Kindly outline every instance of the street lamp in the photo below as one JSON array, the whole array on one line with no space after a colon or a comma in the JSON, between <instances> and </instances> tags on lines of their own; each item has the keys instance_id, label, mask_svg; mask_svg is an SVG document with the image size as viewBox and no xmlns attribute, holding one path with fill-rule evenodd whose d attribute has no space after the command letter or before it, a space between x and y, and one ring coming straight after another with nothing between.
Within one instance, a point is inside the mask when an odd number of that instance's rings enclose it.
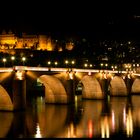
<instances>
[{"instance_id":1,"label":"street lamp","mask_svg":"<svg viewBox=\"0 0 140 140\"><path fill-rule=\"evenodd\" d=\"M66 68L69 62L68 60L65 60Z\"/></svg>"},{"instance_id":2,"label":"street lamp","mask_svg":"<svg viewBox=\"0 0 140 140\"><path fill-rule=\"evenodd\" d=\"M58 64L58 62L56 60L54 64L55 64L56 67Z\"/></svg>"},{"instance_id":3,"label":"street lamp","mask_svg":"<svg viewBox=\"0 0 140 140\"><path fill-rule=\"evenodd\" d=\"M51 63L51 61L48 61L48 65L52 64Z\"/></svg>"},{"instance_id":4,"label":"street lamp","mask_svg":"<svg viewBox=\"0 0 140 140\"><path fill-rule=\"evenodd\" d=\"M105 64L107 70L108 65L109 64Z\"/></svg>"},{"instance_id":5,"label":"street lamp","mask_svg":"<svg viewBox=\"0 0 140 140\"><path fill-rule=\"evenodd\" d=\"M47 62L49 71L51 71L51 61L49 61Z\"/></svg>"},{"instance_id":6,"label":"street lamp","mask_svg":"<svg viewBox=\"0 0 140 140\"><path fill-rule=\"evenodd\" d=\"M5 64L7 60L6 58L3 58L4 68L5 66Z\"/></svg>"},{"instance_id":7,"label":"street lamp","mask_svg":"<svg viewBox=\"0 0 140 140\"><path fill-rule=\"evenodd\" d=\"M75 63L75 61L73 60L71 61L72 67L73 67Z\"/></svg>"},{"instance_id":8,"label":"street lamp","mask_svg":"<svg viewBox=\"0 0 140 140\"><path fill-rule=\"evenodd\" d=\"M85 62L84 67L87 68L88 66L87 62L86 64Z\"/></svg>"},{"instance_id":9,"label":"street lamp","mask_svg":"<svg viewBox=\"0 0 140 140\"><path fill-rule=\"evenodd\" d=\"M12 64L12 66L15 59L15 56L11 56Z\"/></svg>"},{"instance_id":10,"label":"street lamp","mask_svg":"<svg viewBox=\"0 0 140 140\"><path fill-rule=\"evenodd\" d=\"M89 65L91 69L93 66L92 64Z\"/></svg>"},{"instance_id":11,"label":"street lamp","mask_svg":"<svg viewBox=\"0 0 140 140\"><path fill-rule=\"evenodd\" d=\"M23 65L24 65L25 60L26 62L26 57L22 57Z\"/></svg>"},{"instance_id":12,"label":"street lamp","mask_svg":"<svg viewBox=\"0 0 140 140\"><path fill-rule=\"evenodd\" d=\"M74 65L75 63L74 59L71 63Z\"/></svg>"},{"instance_id":13,"label":"street lamp","mask_svg":"<svg viewBox=\"0 0 140 140\"><path fill-rule=\"evenodd\" d=\"M113 67L116 69L117 69L117 66Z\"/></svg>"},{"instance_id":14,"label":"street lamp","mask_svg":"<svg viewBox=\"0 0 140 140\"><path fill-rule=\"evenodd\" d=\"M102 70L103 64L102 62L100 65Z\"/></svg>"}]
</instances>

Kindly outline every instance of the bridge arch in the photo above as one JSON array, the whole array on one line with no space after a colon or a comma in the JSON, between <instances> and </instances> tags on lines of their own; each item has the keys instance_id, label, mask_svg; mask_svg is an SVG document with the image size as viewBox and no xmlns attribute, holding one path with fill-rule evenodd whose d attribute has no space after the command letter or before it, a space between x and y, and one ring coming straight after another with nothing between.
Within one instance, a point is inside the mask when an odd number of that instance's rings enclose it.
<instances>
[{"instance_id":1,"label":"bridge arch","mask_svg":"<svg viewBox=\"0 0 140 140\"><path fill-rule=\"evenodd\" d=\"M112 80L111 79L109 87L110 95L115 96L126 96L127 94L127 88L125 83L123 79L121 78L123 77L118 76L114 76Z\"/></svg>"},{"instance_id":2,"label":"bridge arch","mask_svg":"<svg viewBox=\"0 0 140 140\"><path fill-rule=\"evenodd\" d=\"M59 79L54 76L50 75L43 75L39 77L39 79L42 83L43 85L44 83L45 89L45 99L46 103L67 103L68 101L68 97L65 89L63 85Z\"/></svg>"},{"instance_id":3,"label":"bridge arch","mask_svg":"<svg viewBox=\"0 0 140 140\"><path fill-rule=\"evenodd\" d=\"M140 94L140 85L139 87L140 83L140 79L136 78L133 83L132 85L131 92L132 93L136 94Z\"/></svg>"},{"instance_id":4,"label":"bridge arch","mask_svg":"<svg viewBox=\"0 0 140 140\"><path fill-rule=\"evenodd\" d=\"M14 111L13 110L13 104L9 95L2 85L0 85L0 110Z\"/></svg>"},{"instance_id":5,"label":"bridge arch","mask_svg":"<svg viewBox=\"0 0 140 140\"><path fill-rule=\"evenodd\" d=\"M81 81L83 86L82 91L82 97L88 99L103 99L104 97L100 84L96 78L92 76L88 75L87 75L85 76L81 79Z\"/></svg>"}]
</instances>

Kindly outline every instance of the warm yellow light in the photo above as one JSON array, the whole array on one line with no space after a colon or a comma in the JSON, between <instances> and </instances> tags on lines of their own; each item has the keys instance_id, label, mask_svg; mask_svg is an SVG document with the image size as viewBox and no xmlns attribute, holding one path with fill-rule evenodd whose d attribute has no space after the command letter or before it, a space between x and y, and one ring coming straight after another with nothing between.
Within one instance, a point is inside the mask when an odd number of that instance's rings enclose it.
<instances>
[{"instance_id":1,"label":"warm yellow light","mask_svg":"<svg viewBox=\"0 0 140 140\"><path fill-rule=\"evenodd\" d=\"M108 65L109 64L105 64L106 68Z\"/></svg>"},{"instance_id":2,"label":"warm yellow light","mask_svg":"<svg viewBox=\"0 0 140 140\"><path fill-rule=\"evenodd\" d=\"M15 57L13 56L12 55L11 60L15 60Z\"/></svg>"},{"instance_id":3,"label":"warm yellow light","mask_svg":"<svg viewBox=\"0 0 140 140\"><path fill-rule=\"evenodd\" d=\"M55 62L55 65L58 65L58 62Z\"/></svg>"},{"instance_id":4,"label":"warm yellow light","mask_svg":"<svg viewBox=\"0 0 140 140\"><path fill-rule=\"evenodd\" d=\"M26 58L24 57L22 57L22 61L26 61Z\"/></svg>"},{"instance_id":5,"label":"warm yellow light","mask_svg":"<svg viewBox=\"0 0 140 140\"><path fill-rule=\"evenodd\" d=\"M70 62L73 64L75 64L75 61Z\"/></svg>"},{"instance_id":6,"label":"warm yellow light","mask_svg":"<svg viewBox=\"0 0 140 140\"><path fill-rule=\"evenodd\" d=\"M90 64L90 68L91 67L94 65Z\"/></svg>"},{"instance_id":7,"label":"warm yellow light","mask_svg":"<svg viewBox=\"0 0 140 140\"><path fill-rule=\"evenodd\" d=\"M69 74L69 78L72 79L73 79L73 73L71 71Z\"/></svg>"},{"instance_id":8,"label":"warm yellow light","mask_svg":"<svg viewBox=\"0 0 140 140\"><path fill-rule=\"evenodd\" d=\"M102 66L103 66L103 63L99 64Z\"/></svg>"},{"instance_id":9,"label":"warm yellow light","mask_svg":"<svg viewBox=\"0 0 140 140\"><path fill-rule=\"evenodd\" d=\"M68 64L69 63L67 59L65 62L65 64Z\"/></svg>"},{"instance_id":10,"label":"warm yellow light","mask_svg":"<svg viewBox=\"0 0 140 140\"><path fill-rule=\"evenodd\" d=\"M74 47L74 43L70 42L68 43L66 43L66 49L68 50L72 50Z\"/></svg>"},{"instance_id":11,"label":"warm yellow light","mask_svg":"<svg viewBox=\"0 0 140 140\"><path fill-rule=\"evenodd\" d=\"M59 52L63 51L62 47L59 47L58 50Z\"/></svg>"},{"instance_id":12,"label":"warm yellow light","mask_svg":"<svg viewBox=\"0 0 140 140\"><path fill-rule=\"evenodd\" d=\"M42 138L40 127L38 123L37 122L36 134L35 133L35 138Z\"/></svg>"},{"instance_id":13,"label":"warm yellow light","mask_svg":"<svg viewBox=\"0 0 140 140\"><path fill-rule=\"evenodd\" d=\"M51 61L48 61L48 65L52 64L51 63Z\"/></svg>"},{"instance_id":14,"label":"warm yellow light","mask_svg":"<svg viewBox=\"0 0 140 140\"><path fill-rule=\"evenodd\" d=\"M127 76L130 80L131 78L130 74L129 73Z\"/></svg>"},{"instance_id":15,"label":"warm yellow light","mask_svg":"<svg viewBox=\"0 0 140 140\"><path fill-rule=\"evenodd\" d=\"M23 80L23 72L21 71L17 71L16 74L16 79L21 80Z\"/></svg>"},{"instance_id":16,"label":"warm yellow light","mask_svg":"<svg viewBox=\"0 0 140 140\"><path fill-rule=\"evenodd\" d=\"M91 74L91 72L88 72L89 77Z\"/></svg>"},{"instance_id":17,"label":"warm yellow light","mask_svg":"<svg viewBox=\"0 0 140 140\"><path fill-rule=\"evenodd\" d=\"M131 68L131 65L127 66L130 68Z\"/></svg>"},{"instance_id":18,"label":"warm yellow light","mask_svg":"<svg viewBox=\"0 0 140 140\"><path fill-rule=\"evenodd\" d=\"M105 116L101 121L101 138L109 138L110 136L109 125L109 121L107 116Z\"/></svg>"},{"instance_id":19,"label":"warm yellow light","mask_svg":"<svg viewBox=\"0 0 140 140\"><path fill-rule=\"evenodd\" d=\"M89 64L84 64L84 67L87 67L88 65Z\"/></svg>"},{"instance_id":20,"label":"warm yellow light","mask_svg":"<svg viewBox=\"0 0 140 140\"><path fill-rule=\"evenodd\" d=\"M3 58L3 62L6 62L8 60L5 58Z\"/></svg>"},{"instance_id":21,"label":"warm yellow light","mask_svg":"<svg viewBox=\"0 0 140 140\"><path fill-rule=\"evenodd\" d=\"M52 51L53 50L53 46L51 42L51 39L46 45L46 47L48 51Z\"/></svg>"},{"instance_id":22,"label":"warm yellow light","mask_svg":"<svg viewBox=\"0 0 140 140\"><path fill-rule=\"evenodd\" d=\"M115 69L117 69L117 66L115 66Z\"/></svg>"},{"instance_id":23,"label":"warm yellow light","mask_svg":"<svg viewBox=\"0 0 140 140\"><path fill-rule=\"evenodd\" d=\"M133 136L133 121L131 109L130 110L129 108L128 113L126 117L126 129L127 137Z\"/></svg>"}]
</instances>

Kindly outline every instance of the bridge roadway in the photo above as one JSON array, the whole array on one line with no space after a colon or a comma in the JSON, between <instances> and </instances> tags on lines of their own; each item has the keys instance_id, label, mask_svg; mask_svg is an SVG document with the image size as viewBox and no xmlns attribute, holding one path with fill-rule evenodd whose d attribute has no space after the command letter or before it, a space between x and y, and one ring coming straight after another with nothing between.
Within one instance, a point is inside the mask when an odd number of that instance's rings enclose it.
<instances>
[{"instance_id":1,"label":"bridge roadway","mask_svg":"<svg viewBox=\"0 0 140 140\"><path fill-rule=\"evenodd\" d=\"M107 96L129 96L132 94L140 94L140 74L128 71L121 71L105 70L87 69L65 68L36 67L19 66L15 66L11 68L0 68L0 110L7 110L11 111L21 109L26 109L26 91L32 89L36 87L37 81L44 85L45 93L45 102L48 103L62 103L60 104L75 103L75 93L77 88L78 90L78 85L81 85L82 89L82 99L106 99Z\"/></svg>"}]
</instances>

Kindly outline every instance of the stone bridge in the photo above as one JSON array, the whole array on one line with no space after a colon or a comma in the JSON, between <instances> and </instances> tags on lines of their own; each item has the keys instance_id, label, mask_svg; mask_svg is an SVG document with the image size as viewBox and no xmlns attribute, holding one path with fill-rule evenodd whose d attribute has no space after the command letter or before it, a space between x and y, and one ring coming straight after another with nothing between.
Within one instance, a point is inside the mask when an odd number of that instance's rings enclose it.
<instances>
[{"instance_id":1,"label":"stone bridge","mask_svg":"<svg viewBox=\"0 0 140 140\"><path fill-rule=\"evenodd\" d=\"M26 109L26 91L35 88L37 81L38 81L44 85L45 91L44 89L45 95L45 102L48 103L62 103L60 104L74 103L75 92L80 84L82 91L82 98L87 99L105 99L108 95L113 96L129 96L132 94L140 94L140 78L139 80L140 75L132 72L120 71L99 70L87 69L78 69L56 68L34 67L17 66L13 68L9 68L1 69L0 74L0 110L9 110Z\"/></svg>"}]
</instances>

